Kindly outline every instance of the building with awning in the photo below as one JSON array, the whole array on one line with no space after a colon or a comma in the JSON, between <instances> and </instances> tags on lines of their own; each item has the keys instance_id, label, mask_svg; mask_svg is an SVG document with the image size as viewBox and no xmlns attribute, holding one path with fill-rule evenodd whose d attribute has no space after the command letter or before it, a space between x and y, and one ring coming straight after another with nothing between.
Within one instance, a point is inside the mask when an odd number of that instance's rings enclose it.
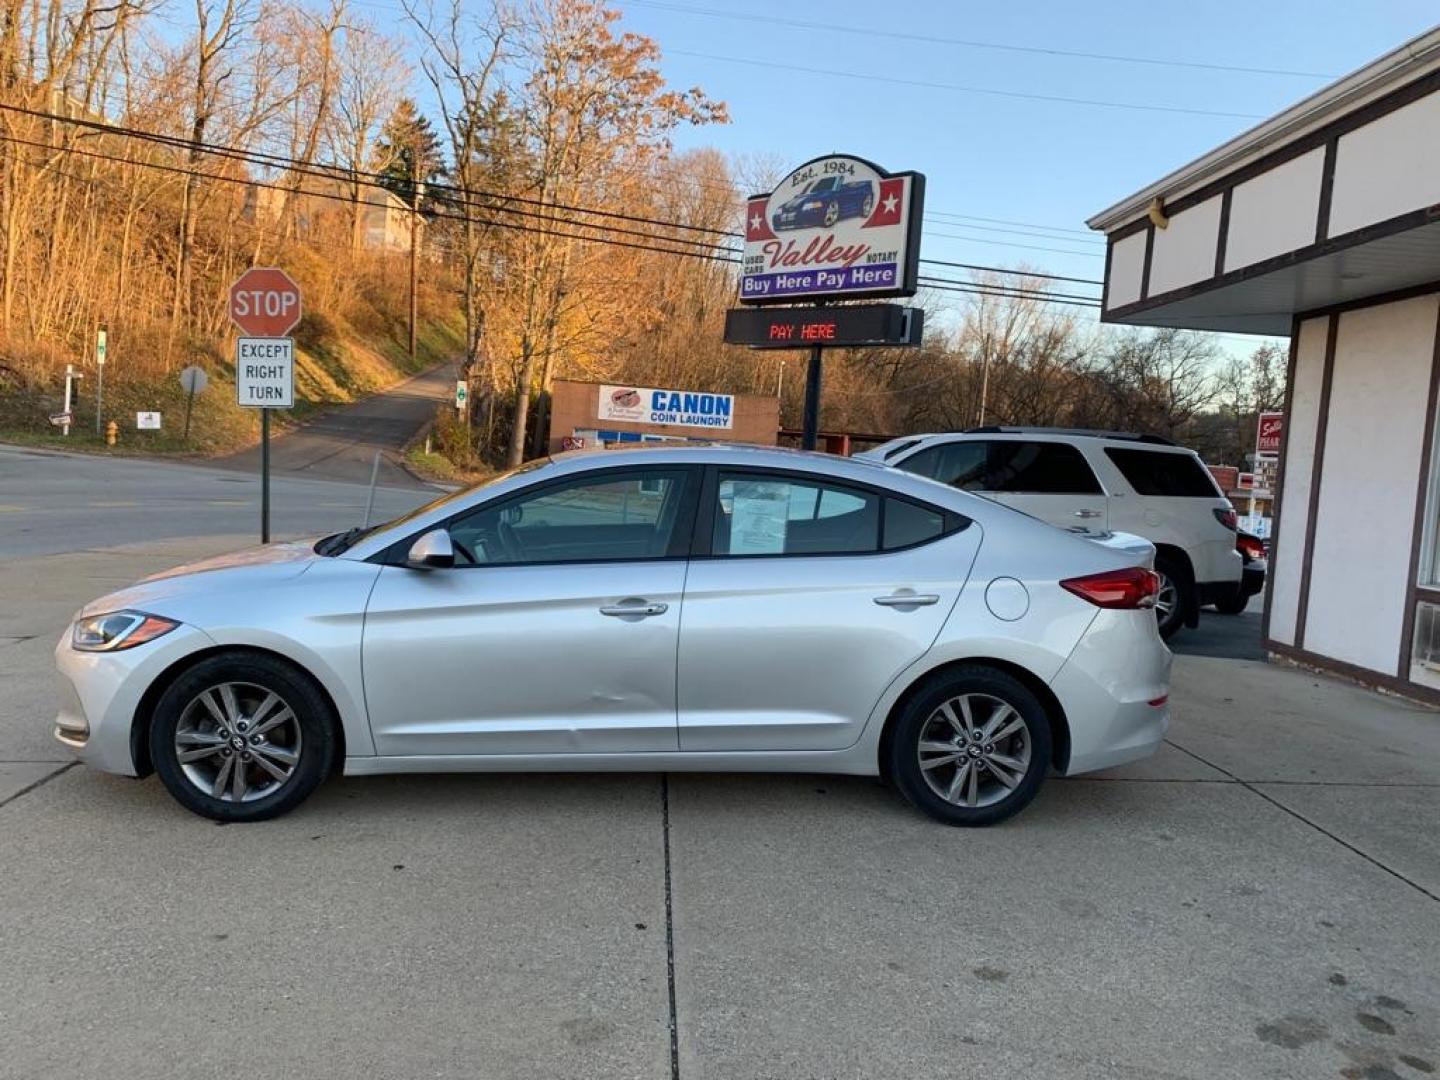
<instances>
[{"instance_id":1,"label":"building with awning","mask_svg":"<svg viewBox=\"0 0 1440 1080\"><path fill-rule=\"evenodd\" d=\"M1434 463L1437 380L1440 375L1440 31L1437 27L1095 215L1087 223L1108 237L1102 319L1113 323L1290 336L1287 394L1264 634L1270 652L1440 703L1440 467Z\"/></svg>"}]
</instances>

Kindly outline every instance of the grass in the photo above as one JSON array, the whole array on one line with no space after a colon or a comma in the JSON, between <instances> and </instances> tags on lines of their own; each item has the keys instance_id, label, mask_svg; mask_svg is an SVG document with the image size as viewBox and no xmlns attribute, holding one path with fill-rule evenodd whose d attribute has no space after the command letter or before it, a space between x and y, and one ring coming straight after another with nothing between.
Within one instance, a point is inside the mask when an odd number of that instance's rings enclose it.
<instances>
[{"instance_id":1,"label":"grass","mask_svg":"<svg viewBox=\"0 0 1440 1080\"><path fill-rule=\"evenodd\" d=\"M250 447L259 441L260 422L257 410L243 408L236 403L232 364L212 359L202 362L210 377L208 387L194 399L189 440L182 437L187 400L175 372L158 379L128 380L113 375L106 380L103 419L119 424L118 444L111 448L96 434L93 375L79 383L70 437L48 424L48 416L60 410L59 388L43 390L28 388L0 390L0 442L102 454L195 457L218 456ZM349 328L321 316L305 322L298 329L294 409L272 412L272 432L277 433L322 411L386 389L460 352L464 334L451 320L426 324L417 338L417 363L410 365L406 344L387 336L378 341L368 341ZM135 426L136 411L161 411L163 428L159 431L139 431Z\"/></svg>"},{"instance_id":2,"label":"grass","mask_svg":"<svg viewBox=\"0 0 1440 1080\"><path fill-rule=\"evenodd\" d=\"M494 474L492 469L469 469L458 466L442 454L434 450L427 451L423 445L414 445L405 452L406 465L418 475L427 480L464 485L476 484Z\"/></svg>"}]
</instances>

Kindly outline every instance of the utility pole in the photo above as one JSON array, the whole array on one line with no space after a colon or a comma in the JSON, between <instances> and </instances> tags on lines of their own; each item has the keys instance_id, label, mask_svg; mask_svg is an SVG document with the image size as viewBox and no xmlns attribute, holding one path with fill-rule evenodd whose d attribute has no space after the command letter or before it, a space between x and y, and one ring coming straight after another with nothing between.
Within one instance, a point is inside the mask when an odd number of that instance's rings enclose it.
<instances>
[{"instance_id":1,"label":"utility pole","mask_svg":"<svg viewBox=\"0 0 1440 1080\"><path fill-rule=\"evenodd\" d=\"M412 370L417 358L417 258L420 223L419 207L421 194L418 144L412 144L411 152L412 162L412 195L409 261L409 338L408 347Z\"/></svg>"},{"instance_id":2,"label":"utility pole","mask_svg":"<svg viewBox=\"0 0 1440 1080\"><path fill-rule=\"evenodd\" d=\"M983 340L982 367L982 383L979 406L979 413L977 426L984 426L988 393L988 383L990 363L990 340L987 333Z\"/></svg>"}]
</instances>

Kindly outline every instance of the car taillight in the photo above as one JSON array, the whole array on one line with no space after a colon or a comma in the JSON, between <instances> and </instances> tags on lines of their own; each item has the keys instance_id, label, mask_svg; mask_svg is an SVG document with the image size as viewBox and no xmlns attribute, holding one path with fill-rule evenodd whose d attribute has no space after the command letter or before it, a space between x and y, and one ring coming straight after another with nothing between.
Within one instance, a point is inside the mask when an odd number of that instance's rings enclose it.
<instances>
[{"instance_id":1,"label":"car taillight","mask_svg":"<svg viewBox=\"0 0 1440 1080\"><path fill-rule=\"evenodd\" d=\"M1099 607L1110 609L1137 609L1154 607L1160 588L1160 576L1150 569L1135 567L1060 581L1061 587Z\"/></svg>"},{"instance_id":2,"label":"car taillight","mask_svg":"<svg viewBox=\"0 0 1440 1080\"><path fill-rule=\"evenodd\" d=\"M1237 538L1236 546L1245 556L1251 559L1265 559L1265 549L1263 541L1253 536L1242 535Z\"/></svg>"},{"instance_id":3,"label":"car taillight","mask_svg":"<svg viewBox=\"0 0 1440 1080\"><path fill-rule=\"evenodd\" d=\"M1238 523L1236 511L1232 508L1227 508L1222 509L1217 507L1213 511L1214 515L1218 522L1228 529L1235 531L1238 527Z\"/></svg>"}]
</instances>

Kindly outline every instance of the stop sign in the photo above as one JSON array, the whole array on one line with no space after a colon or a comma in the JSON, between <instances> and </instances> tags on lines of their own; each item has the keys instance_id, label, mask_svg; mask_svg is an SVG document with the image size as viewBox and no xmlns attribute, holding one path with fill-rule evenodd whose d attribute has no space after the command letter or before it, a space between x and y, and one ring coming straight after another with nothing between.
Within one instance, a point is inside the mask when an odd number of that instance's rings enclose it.
<instances>
[{"instance_id":1,"label":"stop sign","mask_svg":"<svg viewBox=\"0 0 1440 1080\"><path fill-rule=\"evenodd\" d=\"M246 335L257 337L280 337L286 335L301 319L301 298L299 286L280 268L256 267L243 273L230 288L229 313L232 320Z\"/></svg>"}]
</instances>

